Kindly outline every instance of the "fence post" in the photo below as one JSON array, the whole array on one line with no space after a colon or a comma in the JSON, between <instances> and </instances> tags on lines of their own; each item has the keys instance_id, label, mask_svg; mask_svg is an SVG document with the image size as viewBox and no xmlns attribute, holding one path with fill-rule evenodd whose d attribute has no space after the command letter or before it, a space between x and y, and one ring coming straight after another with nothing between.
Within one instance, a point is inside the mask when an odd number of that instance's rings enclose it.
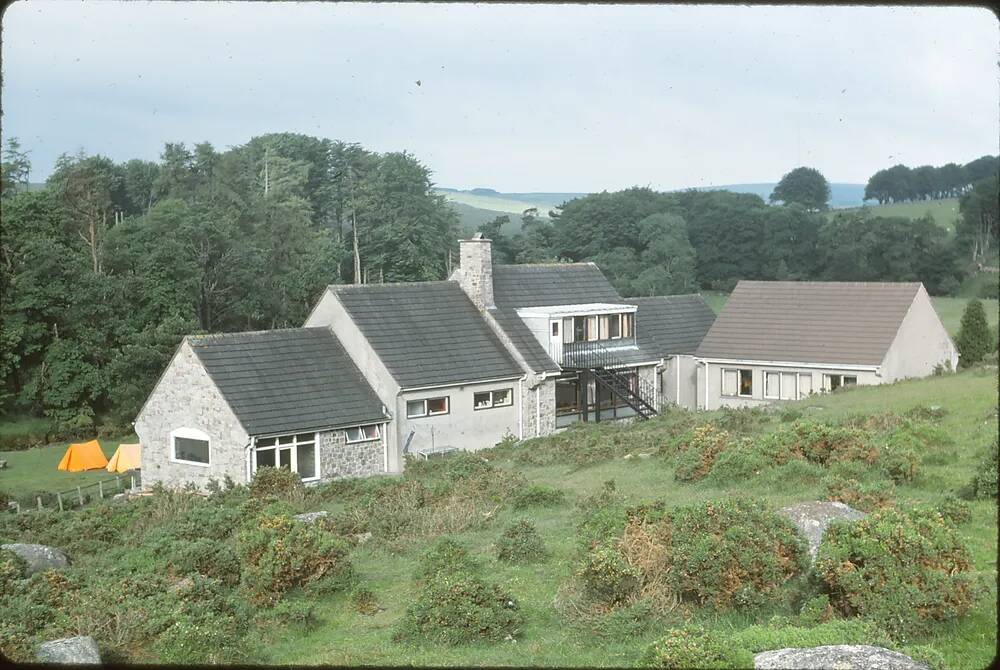
<instances>
[{"instance_id":1,"label":"fence post","mask_svg":"<svg viewBox=\"0 0 1000 670\"><path fill-rule=\"evenodd\" d=\"M99 492L99 496L102 500L104 497L103 490L103 486L101 481L98 482Z\"/></svg>"},{"instance_id":2,"label":"fence post","mask_svg":"<svg viewBox=\"0 0 1000 670\"><path fill-rule=\"evenodd\" d=\"M42 509L42 503L40 495L39 497L36 497L37 507L40 512Z\"/></svg>"},{"instance_id":3,"label":"fence post","mask_svg":"<svg viewBox=\"0 0 1000 670\"><path fill-rule=\"evenodd\" d=\"M85 504L84 503L82 495L82 491L81 486L77 486L78 497L81 507Z\"/></svg>"},{"instance_id":4,"label":"fence post","mask_svg":"<svg viewBox=\"0 0 1000 670\"><path fill-rule=\"evenodd\" d=\"M60 492L57 492L57 496L58 504L60 512L64 511L63 503Z\"/></svg>"}]
</instances>

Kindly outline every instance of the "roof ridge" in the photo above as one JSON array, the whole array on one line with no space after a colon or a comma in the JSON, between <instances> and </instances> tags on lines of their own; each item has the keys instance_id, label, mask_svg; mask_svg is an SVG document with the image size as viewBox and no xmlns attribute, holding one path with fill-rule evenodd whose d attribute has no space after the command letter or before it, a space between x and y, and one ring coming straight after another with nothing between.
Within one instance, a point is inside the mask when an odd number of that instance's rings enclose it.
<instances>
[{"instance_id":1,"label":"roof ridge","mask_svg":"<svg viewBox=\"0 0 1000 670\"><path fill-rule=\"evenodd\" d=\"M327 288L334 291L356 289L371 289L383 287L403 287L446 284L458 284L457 280L445 279L443 280L428 280L408 282L390 282L374 284L329 284Z\"/></svg>"},{"instance_id":2,"label":"roof ridge","mask_svg":"<svg viewBox=\"0 0 1000 670\"><path fill-rule=\"evenodd\" d=\"M265 329L250 331L238 331L215 333L189 334L184 337L190 341L194 341L217 340L242 336L264 335L275 333L283 333L299 331L318 331L325 330L330 331L326 326L302 326L300 327L293 327Z\"/></svg>"},{"instance_id":3,"label":"roof ridge","mask_svg":"<svg viewBox=\"0 0 1000 670\"><path fill-rule=\"evenodd\" d=\"M563 263L559 262L537 263L510 263L494 264L494 269L501 267L508 268L512 267L521 268L546 267L562 267L585 266L592 266L597 267L596 263L589 261L582 261L580 262L569 262Z\"/></svg>"}]
</instances>

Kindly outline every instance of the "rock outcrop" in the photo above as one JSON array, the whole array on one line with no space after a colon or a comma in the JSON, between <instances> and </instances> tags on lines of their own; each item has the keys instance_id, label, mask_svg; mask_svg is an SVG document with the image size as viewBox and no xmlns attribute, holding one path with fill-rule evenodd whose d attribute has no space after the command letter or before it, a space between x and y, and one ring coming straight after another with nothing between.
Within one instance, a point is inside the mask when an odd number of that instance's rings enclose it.
<instances>
[{"instance_id":1,"label":"rock outcrop","mask_svg":"<svg viewBox=\"0 0 1000 670\"><path fill-rule=\"evenodd\" d=\"M790 519L799 529L808 542L811 560L815 561L819 545L823 535L830 522L837 520L855 521L864 518L866 514L840 502L826 501L812 501L798 504L781 509L779 513Z\"/></svg>"},{"instance_id":2,"label":"rock outcrop","mask_svg":"<svg viewBox=\"0 0 1000 670\"><path fill-rule=\"evenodd\" d=\"M56 664L70 664L74 665L87 664L101 664L99 649L94 639L89 636L80 636L49 641L38 646L36 653L37 660L43 663Z\"/></svg>"},{"instance_id":3,"label":"rock outcrop","mask_svg":"<svg viewBox=\"0 0 1000 670\"><path fill-rule=\"evenodd\" d=\"M44 545L36 544L15 543L0 545L0 548L7 550L15 554L26 562L26 576L30 576L38 572L52 569L59 570L68 566L68 560L64 553L58 549Z\"/></svg>"},{"instance_id":4,"label":"rock outcrop","mask_svg":"<svg viewBox=\"0 0 1000 670\"><path fill-rule=\"evenodd\" d=\"M918 662L903 654L880 647L867 645L831 645L809 648L788 648L758 653L754 657L754 670L929 670L928 666Z\"/></svg>"}]
</instances>

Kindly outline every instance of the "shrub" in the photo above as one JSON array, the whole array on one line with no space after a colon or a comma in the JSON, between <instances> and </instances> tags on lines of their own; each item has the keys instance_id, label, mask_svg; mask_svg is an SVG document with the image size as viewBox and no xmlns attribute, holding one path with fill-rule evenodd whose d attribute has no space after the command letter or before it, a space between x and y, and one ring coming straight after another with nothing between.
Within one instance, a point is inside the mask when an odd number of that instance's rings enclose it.
<instances>
[{"instance_id":1,"label":"shrub","mask_svg":"<svg viewBox=\"0 0 1000 670\"><path fill-rule=\"evenodd\" d=\"M547 485L532 485L518 491L511 500L511 507L516 510L521 510L534 507L553 507L562 504L565 500L565 495L563 491Z\"/></svg>"},{"instance_id":2,"label":"shrub","mask_svg":"<svg viewBox=\"0 0 1000 670\"><path fill-rule=\"evenodd\" d=\"M616 547L605 545L596 548L589 552L577 574L583 584L585 596L593 601L614 605L625 603L636 593L642 584L643 576L640 570L630 564Z\"/></svg>"},{"instance_id":3,"label":"shrub","mask_svg":"<svg viewBox=\"0 0 1000 670\"><path fill-rule=\"evenodd\" d=\"M799 611L798 620L803 623L814 625L824 623L834 617L835 613L826 594L821 594L805 601Z\"/></svg>"},{"instance_id":4,"label":"shrub","mask_svg":"<svg viewBox=\"0 0 1000 670\"><path fill-rule=\"evenodd\" d=\"M469 554L467 549L460 543L449 538L442 538L433 544L423 555L420 560L414 576L417 580L431 581L440 575L459 574L477 574L481 568L480 563Z\"/></svg>"},{"instance_id":5,"label":"shrub","mask_svg":"<svg viewBox=\"0 0 1000 670\"><path fill-rule=\"evenodd\" d=\"M239 629L239 624L233 617L223 616L206 617L190 616L179 616L157 639L153 646L159 661L166 664L234 664L247 657L247 644Z\"/></svg>"},{"instance_id":6,"label":"shrub","mask_svg":"<svg viewBox=\"0 0 1000 670\"><path fill-rule=\"evenodd\" d=\"M205 538L201 538L192 542L180 542L175 545L170 555L170 566L178 574L196 573L219 579L228 584L235 584L239 582L241 567L239 559L228 544Z\"/></svg>"},{"instance_id":7,"label":"shrub","mask_svg":"<svg viewBox=\"0 0 1000 670\"><path fill-rule=\"evenodd\" d=\"M647 647L640 661L641 666L659 668L720 668L749 668L754 666L752 655L743 648L735 647L721 633L694 626L688 626L683 628L673 629Z\"/></svg>"},{"instance_id":8,"label":"shrub","mask_svg":"<svg viewBox=\"0 0 1000 670\"><path fill-rule=\"evenodd\" d=\"M753 607L778 600L785 595L780 587L807 568L808 556L805 544L790 521L752 500L738 498L666 510L657 505L630 509L627 526L617 542L599 545L589 553L577 574L589 598L612 605L625 602L639 594L654 593L663 600L682 599L724 610L736 607Z\"/></svg>"},{"instance_id":9,"label":"shrub","mask_svg":"<svg viewBox=\"0 0 1000 670\"><path fill-rule=\"evenodd\" d=\"M895 503L895 486L891 480L876 480L863 483L854 478L845 478L838 475L830 475L824 479L824 486L827 500L842 502L850 506L863 511L872 511L889 507Z\"/></svg>"},{"instance_id":10,"label":"shrub","mask_svg":"<svg viewBox=\"0 0 1000 670\"><path fill-rule=\"evenodd\" d=\"M847 427L808 422L796 422L791 428L786 438L794 453L800 453L809 461L823 465L840 461L859 461L870 465L874 464L878 456L878 449L867 441L864 431Z\"/></svg>"},{"instance_id":11,"label":"shrub","mask_svg":"<svg viewBox=\"0 0 1000 670\"><path fill-rule=\"evenodd\" d=\"M894 436L881 448L879 456L879 464L888 477L896 484L911 482L915 479L919 461L916 451L907 440Z\"/></svg>"},{"instance_id":12,"label":"shrub","mask_svg":"<svg viewBox=\"0 0 1000 670\"><path fill-rule=\"evenodd\" d=\"M237 546L243 565L242 583L252 600L259 604L275 604L288 589L325 578L333 580L333 586L340 586L351 574L351 566L347 558L347 545L340 539L313 525L295 523L289 517L275 516L261 516L254 525L239 534Z\"/></svg>"},{"instance_id":13,"label":"shrub","mask_svg":"<svg viewBox=\"0 0 1000 670\"><path fill-rule=\"evenodd\" d=\"M726 449L730 440L730 434L726 431L717 429L713 424L709 423L695 428L682 443L682 451L678 456L674 475L677 480L688 482L700 480L710 472L717 456Z\"/></svg>"},{"instance_id":14,"label":"shrub","mask_svg":"<svg viewBox=\"0 0 1000 670\"><path fill-rule=\"evenodd\" d=\"M257 470L249 486L250 491L253 496L258 498L269 497L275 497L286 500L301 499L304 493L304 487L298 474L287 469L264 467Z\"/></svg>"},{"instance_id":15,"label":"shrub","mask_svg":"<svg viewBox=\"0 0 1000 670\"><path fill-rule=\"evenodd\" d=\"M4 549L0 549L0 593L6 593L13 588L14 584L24 576L26 567L25 561L20 557L12 552Z\"/></svg>"},{"instance_id":16,"label":"shrub","mask_svg":"<svg viewBox=\"0 0 1000 670\"><path fill-rule=\"evenodd\" d=\"M718 454L712 466L709 479L719 484L734 483L744 481L766 470L771 464L761 450L749 444L741 443Z\"/></svg>"},{"instance_id":17,"label":"shrub","mask_svg":"<svg viewBox=\"0 0 1000 670\"><path fill-rule=\"evenodd\" d=\"M970 505L953 494L947 494L935 509L945 520L954 525L961 525L969 522L972 517L972 511Z\"/></svg>"},{"instance_id":18,"label":"shrub","mask_svg":"<svg viewBox=\"0 0 1000 670\"><path fill-rule=\"evenodd\" d=\"M507 527L495 545L497 558L502 561L510 563L527 563L534 562L544 559L548 553L543 541L534 524L526 520L521 520Z\"/></svg>"},{"instance_id":19,"label":"shrub","mask_svg":"<svg viewBox=\"0 0 1000 670\"><path fill-rule=\"evenodd\" d=\"M996 499L998 494L998 444L996 440L990 447L979 465L970 485L972 497L979 498L991 498Z\"/></svg>"},{"instance_id":20,"label":"shrub","mask_svg":"<svg viewBox=\"0 0 1000 670\"><path fill-rule=\"evenodd\" d=\"M656 609L648 599L639 599L619 607L614 608L609 611L600 610L596 612L588 611L577 611L571 621L576 626L580 628L587 634L606 640L629 641L648 632L657 621Z\"/></svg>"},{"instance_id":21,"label":"shrub","mask_svg":"<svg viewBox=\"0 0 1000 670\"><path fill-rule=\"evenodd\" d=\"M356 588L351 595L351 603L353 608L359 613L363 615L370 616L376 614L379 609L378 600L374 593L370 590L366 588Z\"/></svg>"},{"instance_id":22,"label":"shrub","mask_svg":"<svg viewBox=\"0 0 1000 670\"><path fill-rule=\"evenodd\" d=\"M460 644L481 641L496 642L517 637L524 623L523 616L515 599L496 584L487 584L477 577L460 574L441 574L434 580L427 583L416 601L408 607L395 635L396 640L428 641L449 644Z\"/></svg>"},{"instance_id":23,"label":"shrub","mask_svg":"<svg viewBox=\"0 0 1000 670\"><path fill-rule=\"evenodd\" d=\"M321 622L316 615L316 606L313 602L298 600L294 601L281 601L274 607L267 611L267 619L280 625L295 626L307 631L315 630Z\"/></svg>"},{"instance_id":24,"label":"shrub","mask_svg":"<svg viewBox=\"0 0 1000 670\"><path fill-rule=\"evenodd\" d=\"M928 622L952 619L966 612L972 604L974 587L969 551L960 540L954 528L938 514L924 510L899 511L886 509L851 524L832 523L827 529L816 560L815 569L830 596L831 604L846 615L858 615L875 620L897 639L925 629Z\"/></svg>"}]
</instances>

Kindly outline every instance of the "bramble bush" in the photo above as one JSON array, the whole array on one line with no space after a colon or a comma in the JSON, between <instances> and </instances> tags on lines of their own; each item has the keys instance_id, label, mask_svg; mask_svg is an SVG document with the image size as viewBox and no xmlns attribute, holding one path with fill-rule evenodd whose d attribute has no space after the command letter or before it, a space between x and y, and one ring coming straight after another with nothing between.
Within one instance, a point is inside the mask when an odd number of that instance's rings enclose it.
<instances>
[{"instance_id":1,"label":"bramble bush","mask_svg":"<svg viewBox=\"0 0 1000 670\"><path fill-rule=\"evenodd\" d=\"M818 553L815 568L833 605L843 614L863 616L876 622L897 639L925 631L929 622L953 619L965 613L972 605L975 589L970 554L953 527L936 512L920 509L901 511L892 509L875 512L864 519L850 524L834 523L828 527Z\"/></svg>"},{"instance_id":2,"label":"bramble bush","mask_svg":"<svg viewBox=\"0 0 1000 670\"><path fill-rule=\"evenodd\" d=\"M520 520L506 528L495 544L496 554L498 559L505 562L522 564L540 561L547 557L548 553L544 543L535 526L530 521Z\"/></svg>"},{"instance_id":3,"label":"bramble bush","mask_svg":"<svg viewBox=\"0 0 1000 670\"><path fill-rule=\"evenodd\" d=\"M517 601L497 584L488 584L478 577L461 572L453 574L440 574L433 580L426 583L416 600L408 608L394 635L395 640L428 641L454 645L482 641L495 642L517 638L525 621Z\"/></svg>"}]
</instances>

